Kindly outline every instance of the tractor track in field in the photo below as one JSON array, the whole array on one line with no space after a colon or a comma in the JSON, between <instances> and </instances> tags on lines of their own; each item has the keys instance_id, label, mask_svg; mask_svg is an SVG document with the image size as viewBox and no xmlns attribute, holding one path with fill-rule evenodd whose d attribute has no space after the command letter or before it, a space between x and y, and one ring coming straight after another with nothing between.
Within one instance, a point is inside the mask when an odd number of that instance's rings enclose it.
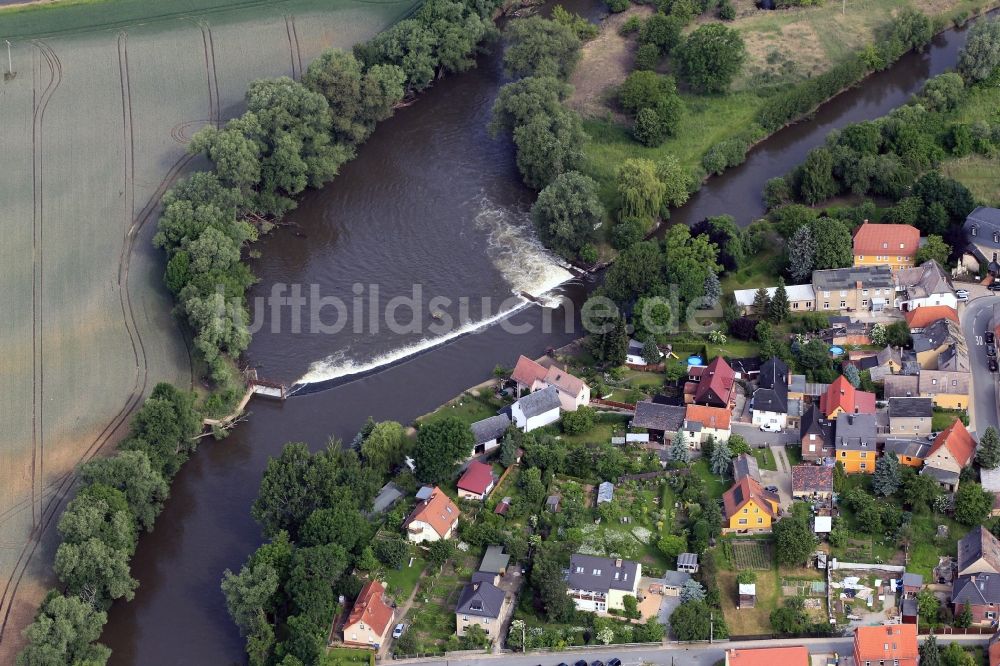
<instances>
[{"instance_id":1,"label":"tractor track in field","mask_svg":"<svg viewBox=\"0 0 1000 666\"><path fill-rule=\"evenodd\" d=\"M289 44L292 78L296 80L301 80L305 71L302 64L301 49L300 49L294 15L285 15L284 18Z\"/></svg>"}]
</instances>

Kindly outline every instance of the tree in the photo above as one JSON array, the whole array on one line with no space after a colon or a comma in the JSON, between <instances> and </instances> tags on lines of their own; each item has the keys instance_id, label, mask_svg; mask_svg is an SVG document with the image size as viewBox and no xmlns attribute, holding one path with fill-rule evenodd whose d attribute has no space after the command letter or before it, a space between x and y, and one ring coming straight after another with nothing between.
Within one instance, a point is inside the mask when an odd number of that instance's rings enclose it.
<instances>
[{"instance_id":1,"label":"tree","mask_svg":"<svg viewBox=\"0 0 1000 666\"><path fill-rule=\"evenodd\" d=\"M617 259L606 272L604 287L606 295L620 306L635 302L636 298L651 294L662 285L662 256L660 246L651 240L634 244L620 253ZM645 307L639 311L644 316L651 312L651 308Z\"/></svg>"},{"instance_id":2,"label":"tree","mask_svg":"<svg viewBox=\"0 0 1000 666\"><path fill-rule=\"evenodd\" d=\"M787 319L790 313L790 306L783 278L779 277L777 286L775 292L768 305L767 315L769 320L775 323L779 323Z\"/></svg>"},{"instance_id":3,"label":"tree","mask_svg":"<svg viewBox=\"0 0 1000 666\"><path fill-rule=\"evenodd\" d=\"M977 659L959 644L953 641L946 646L945 649L940 651L940 659L943 666L977 666Z\"/></svg>"},{"instance_id":4,"label":"tree","mask_svg":"<svg viewBox=\"0 0 1000 666\"><path fill-rule=\"evenodd\" d=\"M596 181L573 170L559 175L541 191L531 210L533 220L543 241L550 247L567 258L575 258L583 247L593 240L595 229L601 226L606 214L598 196Z\"/></svg>"},{"instance_id":5,"label":"tree","mask_svg":"<svg viewBox=\"0 0 1000 666\"><path fill-rule=\"evenodd\" d=\"M1000 466L1000 434L994 426L988 426L983 433L980 440L976 455L976 461L983 469L995 469Z\"/></svg>"},{"instance_id":6,"label":"tree","mask_svg":"<svg viewBox=\"0 0 1000 666\"><path fill-rule=\"evenodd\" d=\"M706 597L706 592L704 587L697 581L693 579L688 579L682 586L680 593L680 597L681 603L692 601L704 601Z\"/></svg>"},{"instance_id":7,"label":"tree","mask_svg":"<svg viewBox=\"0 0 1000 666\"><path fill-rule=\"evenodd\" d=\"M770 307L770 297L767 288L761 286L755 292L753 304L753 313L759 317L767 317Z\"/></svg>"},{"instance_id":8,"label":"tree","mask_svg":"<svg viewBox=\"0 0 1000 666\"><path fill-rule=\"evenodd\" d=\"M690 601L681 604L674 610L669 619L670 624L676 637L681 641L706 640L710 638L710 628L714 629L714 638L724 638L728 635L723 618L723 614L719 611L715 611L713 616L712 611L704 601Z\"/></svg>"},{"instance_id":9,"label":"tree","mask_svg":"<svg viewBox=\"0 0 1000 666\"><path fill-rule=\"evenodd\" d=\"M908 325L905 321L899 320L885 327L885 344L895 347L908 347L911 343L911 338Z\"/></svg>"},{"instance_id":10,"label":"tree","mask_svg":"<svg viewBox=\"0 0 1000 666\"><path fill-rule=\"evenodd\" d=\"M803 609L802 600L798 598L787 598L783 606L772 611L769 617L770 624L775 633L783 635L799 635L805 633L808 627L808 617Z\"/></svg>"},{"instance_id":11,"label":"tree","mask_svg":"<svg viewBox=\"0 0 1000 666\"><path fill-rule=\"evenodd\" d=\"M925 640L919 647L919 651L920 663L926 666L942 666L940 652L935 635L931 634ZM922 611L920 611L921 617L926 617ZM931 594L936 603L937 599ZM918 604L920 596L918 593Z\"/></svg>"},{"instance_id":12,"label":"tree","mask_svg":"<svg viewBox=\"0 0 1000 666\"><path fill-rule=\"evenodd\" d=\"M361 143L369 136L375 125L391 116L395 104L402 99L405 91L406 75L402 68L389 64L377 64L366 70L353 54L336 49L328 49L311 62L301 82L311 90L322 94L327 100L332 118L332 133L334 141L352 144Z\"/></svg>"},{"instance_id":13,"label":"tree","mask_svg":"<svg viewBox=\"0 0 1000 666\"><path fill-rule=\"evenodd\" d=\"M779 563L788 566L802 566L814 549L815 537L806 519L798 515L793 514L782 518L773 525L773 531L776 550L776 558Z\"/></svg>"},{"instance_id":14,"label":"tree","mask_svg":"<svg viewBox=\"0 0 1000 666\"><path fill-rule=\"evenodd\" d=\"M387 568L399 569L404 563L406 558L409 554L409 548L406 541L397 537L375 540L374 545L374 553L378 560L384 564Z\"/></svg>"},{"instance_id":15,"label":"tree","mask_svg":"<svg viewBox=\"0 0 1000 666\"><path fill-rule=\"evenodd\" d=\"M147 455L141 451L123 451L111 457L94 459L81 468L81 478L85 484L99 484L122 491L138 525L148 531L152 529L153 524L168 494L168 486L160 474L154 470Z\"/></svg>"},{"instance_id":16,"label":"tree","mask_svg":"<svg viewBox=\"0 0 1000 666\"><path fill-rule=\"evenodd\" d=\"M960 72L967 81L974 82L985 80L991 76L1000 65L1000 21L984 19L976 22L970 30L968 38L960 56L958 67Z\"/></svg>"},{"instance_id":17,"label":"tree","mask_svg":"<svg viewBox=\"0 0 1000 666\"><path fill-rule=\"evenodd\" d=\"M813 236L816 246L813 265L816 270L847 267L852 265L853 259L853 241L850 231L844 223L837 219L826 217L819 217L811 223Z\"/></svg>"},{"instance_id":18,"label":"tree","mask_svg":"<svg viewBox=\"0 0 1000 666\"><path fill-rule=\"evenodd\" d=\"M622 219L633 218L641 219L645 223L658 213L666 189L662 182L657 178L655 165L652 161L644 159L627 159L622 163L617 176L617 190L621 200L621 213Z\"/></svg>"},{"instance_id":19,"label":"tree","mask_svg":"<svg viewBox=\"0 0 1000 666\"><path fill-rule=\"evenodd\" d=\"M361 454L367 464L383 474L387 473L396 465L402 462L407 440L403 426L397 422L391 421L386 421L375 424L371 431L363 440L361 446Z\"/></svg>"},{"instance_id":20,"label":"tree","mask_svg":"<svg viewBox=\"0 0 1000 666\"><path fill-rule=\"evenodd\" d=\"M266 621L267 614L272 611L280 583L279 575L274 566L269 563L261 563L254 566L244 565L237 575L228 569L224 572L221 588L224 594L229 615L240 629L241 635L248 636L258 623L262 620Z\"/></svg>"},{"instance_id":21,"label":"tree","mask_svg":"<svg viewBox=\"0 0 1000 666\"><path fill-rule=\"evenodd\" d=\"M327 545L297 548L293 553L288 579L285 588L292 602L294 614L307 618L315 625L321 627L328 621L336 605L336 598L333 588L347 569L348 557L343 548L335 544Z\"/></svg>"},{"instance_id":22,"label":"tree","mask_svg":"<svg viewBox=\"0 0 1000 666\"><path fill-rule=\"evenodd\" d=\"M839 186L833 174L834 160L830 149L825 147L818 147L810 151L801 167L797 170L799 195L807 204L816 204L838 194ZM816 235L817 241L821 237Z\"/></svg>"},{"instance_id":23,"label":"tree","mask_svg":"<svg viewBox=\"0 0 1000 666\"><path fill-rule=\"evenodd\" d=\"M684 204L689 198L689 188L692 180L686 170L676 157L672 155L667 155L656 163L656 171L657 179L665 186L661 202L661 215L665 207L678 207Z\"/></svg>"},{"instance_id":24,"label":"tree","mask_svg":"<svg viewBox=\"0 0 1000 666\"><path fill-rule=\"evenodd\" d=\"M902 486L902 498L908 505L916 511L928 511L935 500L940 494L940 488L932 477L919 474L912 470L904 471Z\"/></svg>"},{"instance_id":25,"label":"tree","mask_svg":"<svg viewBox=\"0 0 1000 666\"><path fill-rule=\"evenodd\" d=\"M686 225L673 225L665 232L663 243L663 254L664 276L668 284L677 285L679 299L683 305L691 305L704 296L704 290L708 274L713 272L717 273L721 268L718 264L718 247L709 240L707 236L701 235L694 236Z\"/></svg>"},{"instance_id":26,"label":"tree","mask_svg":"<svg viewBox=\"0 0 1000 666\"><path fill-rule=\"evenodd\" d=\"M681 41L682 32L685 22L678 17L657 13L647 19L641 27L639 35L639 43L643 45L654 45L660 54L669 54Z\"/></svg>"},{"instance_id":27,"label":"tree","mask_svg":"<svg viewBox=\"0 0 1000 666\"><path fill-rule=\"evenodd\" d=\"M431 543L428 552L428 560L439 567L441 567L454 556L455 549L452 541L445 539L440 539Z\"/></svg>"},{"instance_id":28,"label":"tree","mask_svg":"<svg viewBox=\"0 0 1000 666\"><path fill-rule=\"evenodd\" d=\"M287 530L294 540L298 539L300 528L313 511L320 506L320 498L317 494L320 468L304 443L288 443L277 458L270 458L262 478L260 489L251 509L251 514L262 527L266 536L273 536L282 530Z\"/></svg>"},{"instance_id":29,"label":"tree","mask_svg":"<svg viewBox=\"0 0 1000 666\"><path fill-rule=\"evenodd\" d=\"M440 483L451 477L456 463L471 454L475 441L469 426L457 417L448 416L441 419L424 424L418 431L413 454L417 478L428 483Z\"/></svg>"},{"instance_id":30,"label":"tree","mask_svg":"<svg viewBox=\"0 0 1000 666\"><path fill-rule=\"evenodd\" d=\"M663 357L663 355L655 341L652 337L647 337L643 345L642 351L643 359L648 365L656 365L660 363Z\"/></svg>"},{"instance_id":31,"label":"tree","mask_svg":"<svg viewBox=\"0 0 1000 666\"><path fill-rule=\"evenodd\" d=\"M728 442L717 442L714 447L711 454L710 465L713 473L718 476L724 478L731 473L733 456L729 446Z\"/></svg>"},{"instance_id":32,"label":"tree","mask_svg":"<svg viewBox=\"0 0 1000 666\"><path fill-rule=\"evenodd\" d=\"M64 543L81 544L94 537L115 550L125 551L131 555L134 551L137 539L137 527L125 496L120 490L100 484L93 484L83 488L65 510L59 520L58 529Z\"/></svg>"},{"instance_id":33,"label":"tree","mask_svg":"<svg viewBox=\"0 0 1000 666\"><path fill-rule=\"evenodd\" d=\"M561 422L564 432L571 435L582 434L588 432L593 428L596 416L596 412L592 407L582 406L575 411L571 412L567 412L562 415Z\"/></svg>"},{"instance_id":34,"label":"tree","mask_svg":"<svg viewBox=\"0 0 1000 666\"><path fill-rule=\"evenodd\" d=\"M875 493L883 497L887 497L896 493L900 486L901 482L899 461L895 453L890 452L878 458L875 469L872 481L872 488Z\"/></svg>"},{"instance_id":35,"label":"tree","mask_svg":"<svg viewBox=\"0 0 1000 666\"><path fill-rule=\"evenodd\" d=\"M984 490L978 483L966 482L960 485L958 490L955 494L955 508L954 517L958 522L971 527L983 523L989 515L992 508L993 498L992 494Z\"/></svg>"},{"instance_id":36,"label":"tree","mask_svg":"<svg viewBox=\"0 0 1000 666\"><path fill-rule=\"evenodd\" d=\"M743 570L738 573L737 578L737 584L755 584L757 580L757 576L755 572L751 570Z\"/></svg>"},{"instance_id":37,"label":"tree","mask_svg":"<svg viewBox=\"0 0 1000 666\"><path fill-rule=\"evenodd\" d=\"M537 114L526 123L515 128L513 135L514 142L517 148L517 165L524 181L531 188L539 190L554 181L558 175L578 168L583 159L582 146L586 141L579 115L560 106L561 108L551 115Z\"/></svg>"},{"instance_id":38,"label":"tree","mask_svg":"<svg viewBox=\"0 0 1000 666\"><path fill-rule=\"evenodd\" d=\"M508 24L505 34L508 43L504 56L504 67L510 77L534 76L548 76L564 79L568 77L579 59L580 40L573 28L564 24L537 16L513 20Z\"/></svg>"},{"instance_id":39,"label":"tree","mask_svg":"<svg viewBox=\"0 0 1000 666\"><path fill-rule=\"evenodd\" d=\"M872 326L869 335L869 337L873 345L881 347L886 345L886 328L885 324L877 323Z\"/></svg>"},{"instance_id":40,"label":"tree","mask_svg":"<svg viewBox=\"0 0 1000 666\"><path fill-rule=\"evenodd\" d=\"M644 145L651 147L658 146L664 142L668 136L668 132L659 115L653 108L643 108L637 112L633 126L633 135L635 139Z\"/></svg>"},{"instance_id":41,"label":"tree","mask_svg":"<svg viewBox=\"0 0 1000 666\"><path fill-rule=\"evenodd\" d=\"M509 467L517 461L517 452L520 447L520 442L519 431L510 427L503 437L500 448L499 459L501 463L504 467Z\"/></svg>"},{"instance_id":42,"label":"tree","mask_svg":"<svg viewBox=\"0 0 1000 666\"><path fill-rule=\"evenodd\" d=\"M641 613L638 609L638 602L635 596L631 595L625 595L623 598L624 616L628 619L638 619L641 617Z\"/></svg>"},{"instance_id":43,"label":"tree","mask_svg":"<svg viewBox=\"0 0 1000 666\"><path fill-rule=\"evenodd\" d=\"M746 58L746 50L743 40L738 31L719 24L707 24L699 27L684 40L676 50L676 56L681 78L694 90L703 93L716 93L725 92L734 78L739 73Z\"/></svg>"},{"instance_id":44,"label":"tree","mask_svg":"<svg viewBox=\"0 0 1000 666\"><path fill-rule=\"evenodd\" d=\"M657 543L658 548L666 557L675 558L681 553L686 551L687 545L687 541L684 536L672 534L666 534L661 537Z\"/></svg>"},{"instance_id":45,"label":"tree","mask_svg":"<svg viewBox=\"0 0 1000 666\"><path fill-rule=\"evenodd\" d=\"M722 294L721 284L718 277L714 271L709 271L706 276L703 291L703 298L710 307L715 307L720 301ZM787 297L786 302L787 305Z\"/></svg>"},{"instance_id":46,"label":"tree","mask_svg":"<svg viewBox=\"0 0 1000 666\"><path fill-rule=\"evenodd\" d=\"M973 619L970 604L967 600L958 615L956 615L954 622L954 626L960 628L968 628L972 623Z\"/></svg>"},{"instance_id":47,"label":"tree","mask_svg":"<svg viewBox=\"0 0 1000 666\"><path fill-rule=\"evenodd\" d=\"M942 266L947 265L951 249L949 245L946 244L941 236L932 234L926 237L926 243L917 250L915 262L919 265L929 261L935 261Z\"/></svg>"},{"instance_id":48,"label":"tree","mask_svg":"<svg viewBox=\"0 0 1000 666\"><path fill-rule=\"evenodd\" d=\"M52 591L46 597L32 623L25 630L23 634L28 644L17 657L17 666L99 666L106 663L111 653L106 646L96 643L108 618L105 612L94 608L79 598L72 596L67 597Z\"/></svg>"},{"instance_id":49,"label":"tree","mask_svg":"<svg viewBox=\"0 0 1000 666\"><path fill-rule=\"evenodd\" d=\"M751 453L751 448L748 442L740 434L732 434L728 440L727 445L734 457L744 453L749 454Z\"/></svg>"},{"instance_id":50,"label":"tree","mask_svg":"<svg viewBox=\"0 0 1000 666\"><path fill-rule=\"evenodd\" d=\"M921 620L926 624L933 625L937 622L940 605L940 601L934 593L928 589L921 589L917 594L918 612Z\"/></svg>"},{"instance_id":51,"label":"tree","mask_svg":"<svg viewBox=\"0 0 1000 666\"><path fill-rule=\"evenodd\" d=\"M678 430L674 437L668 450L668 457L672 463L677 463L686 464L690 461L690 456L688 448L686 444L686 437L683 430Z\"/></svg>"},{"instance_id":52,"label":"tree","mask_svg":"<svg viewBox=\"0 0 1000 666\"><path fill-rule=\"evenodd\" d=\"M556 78L530 76L502 86L492 108L492 113L489 129L491 135L496 136L502 131L511 131L515 128L526 123L537 115L552 116L560 109L561 103L569 94L570 86Z\"/></svg>"},{"instance_id":53,"label":"tree","mask_svg":"<svg viewBox=\"0 0 1000 666\"><path fill-rule=\"evenodd\" d=\"M856 366L852 365L847 365L844 369L843 375L854 388L859 388L861 381L861 377L860 372Z\"/></svg>"},{"instance_id":54,"label":"tree","mask_svg":"<svg viewBox=\"0 0 1000 666\"><path fill-rule=\"evenodd\" d=\"M368 540L370 532L368 520L357 508L345 503L339 503L331 507L317 509L310 514L302 527L300 540L303 545L312 546L331 544L339 545L349 552L360 552Z\"/></svg>"}]
</instances>

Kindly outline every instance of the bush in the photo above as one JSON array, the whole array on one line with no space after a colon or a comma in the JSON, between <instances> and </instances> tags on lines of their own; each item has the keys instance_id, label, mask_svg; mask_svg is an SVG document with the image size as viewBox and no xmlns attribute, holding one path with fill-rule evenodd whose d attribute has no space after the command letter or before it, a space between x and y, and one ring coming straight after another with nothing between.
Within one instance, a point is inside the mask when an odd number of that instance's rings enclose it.
<instances>
[{"instance_id":1,"label":"bush","mask_svg":"<svg viewBox=\"0 0 1000 666\"><path fill-rule=\"evenodd\" d=\"M733 21L736 17L736 10L731 0L723 0L719 8L719 18L724 21Z\"/></svg>"},{"instance_id":2,"label":"bush","mask_svg":"<svg viewBox=\"0 0 1000 666\"><path fill-rule=\"evenodd\" d=\"M614 248L619 250L623 250L643 240L646 226L642 220L634 218L629 218L619 222L612 230L611 242Z\"/></svg>"},{"instance_id":3,"label":"bush","mask_svg":"<svg viewBox=\"0 0 1000 666\"><path fill-rule=\"evenodd\" d=\"M654 147L660 145L667 137L667 132L665 127L659 116L653 108L644 108L639 111L633 125L633 136L641 143L647 146Z\"/></svg>"},{"instance_id":4,"label":"bush","mask_svg":"<svg viewBox=\"0 0 1000 666\"><path fill-rule=\"evenodd\" d=\"M650 44L643 44L638 47L635 58L635 70L654 70L658 65L662 57L661 51L656 45Z\"/></svg>"},{"instance_id":5,"label":"bush","mask_svg":"<svg viewBox=\"0 0 1000 666\"><path fill-rule=\"evenodd\" d=\"M728 328L730 334L739 339L749 341L754 340L756 336L757 320L746 316L742 316L729 323Z\"/></svg>"},{"instance_id":6,"label":"bush","mask_svg":"<svg viewBox=\"0 0 1000 666\"><path fill-rule=\"evenodd\" d=\"M677 49L676 57L680 76L692 89L699 92L712 93L724 92L741 69L746 57L746 49L742 37L738 31L719 24L708 24L701 26L691 33Z\"/></svg>"},{"instance_id":7,"label":"bush","mask_svg":"<svg viewBox=\"0 0 1000 666\"><path fill-rule=\"evenodd\" d=\"M742 164L745 160L749 145L747 141L740 137L731 137L711 146L702 159L702 165L707 173L722 174L728 168Z\"/></svg>"},{"instance_id":8,"label":"bush","mask_svg":"<svg viewBox=\"0 0 1000 666\"><path fill-rule=\"evenodd\" d=\"M627 18L619 28L619 35L626 36L638 32L641 28L643 24L642 19L638 16L634 15Z\"/></svg>"},{"instance_id":9,"label":"bush","mask_svg":"<svg viewBox=\"0 0 1000 666\"><path fill-rule=\"evenodd\" d=\"M971 28L967 42L961 54L958 68L964 78L969 81L980 81L990 78L1000 65L1000 21L983 18Z\"/></svg>"},{"instance_id":10,"label":"bush","mask_svg":"<svg viewBox=\"0 0 1000 666\"><path fill-rule=\"evenodd\" d=\"M619 13L625 11L629 6L629 0L607 0L607 4L609 9L612 13Z\"/></svg>"},{"instance_id":11,"label":"bush","mask_svg":"<svg viewBox=\"0 0 1000 666\"><path fill-rule=\"evenodd\" d=\"M558 176L541 191L531 211L532 217L541 237L546 244L567 258L573 257L593 239L595 228L604 221L605 211L597 195L597 185L590 177L571 170Z\"/></svg>"},{"instance_id":12,"label":"bush","mask_svg":"<svg viewBox=\"0 0 1000 666\"><path fill-rule=\"evenodd\" d=\"M564 413L561 420L563 431L570 435L583 434L590 431L594 425L596 417L596 412L592 407L581 406L576 411Z\"/></svg>"},{"instance_id":13,"label":"bush","mask_svg":"<svg viewBox=\"0 0 1000 666\"><path fill-rule=\"evenodd\" d=\"M641 28L639 36L639 44L654 44L662 54L668 54L681 42L681 33L685 23L676 16L667 16L659 12L647 19Z\"/></svg>"},{"instance_id":14,"label":"bush","mask_svg":"<svg viewBox=\"0 0 1000 666\"><path fill-rule=\"evenodd\" d=\"M775 177L770 179L766 182L763 194L764 201L768 209L777 207L789 202L791 198L791 190L789 185L785 178L781 177Z\"/></svg>"}]
</instances>

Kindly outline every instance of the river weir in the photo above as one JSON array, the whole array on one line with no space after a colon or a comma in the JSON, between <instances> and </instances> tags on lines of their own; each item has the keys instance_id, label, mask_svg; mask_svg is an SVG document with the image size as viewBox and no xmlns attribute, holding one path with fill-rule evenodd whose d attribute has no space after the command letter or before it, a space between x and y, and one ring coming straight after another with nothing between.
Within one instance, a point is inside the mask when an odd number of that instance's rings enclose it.
<instances>
[{"instance_id":1,"label":"river weir","mask_svg":"<svg viewBox=\"0 0 1000 666\"><path fill-rule=\"evenodd\" d=\"M113 649L112 664L245 664L242 638L229 618L219 584L224 569L236 570L263 539L249 512L267 462L288 441L304 441L316 450L334 439L350 441L368 416L407 423L489 376L497 363L511 365L520 353L532 357L579 337L578 310L596 281L589 277L575 278L533 239L527 214L533 195L520 183L509 138L490 139L485 128L492 102L503 80L498 51L481 57L475 70L437 82L419 101L385 122L331 186L307 196L290 219L297 231L283 230L257 244L262 256L252 268L261 279L249 295L260 327L246 356L264 377L290 382L312 382L325 390L301 391L287 401L251 401L251 416L225 442L204 445L175 478L171 496L152 533L143 536L133 562L133 574L141 584L132 603L115 605L101 640ZM707 182L685 207L674 212L671 222L695 223L707 215L732 214L744 225L763 212L760 191L766 179L787 173L834 128L881 116L908 100L928 78L955 66L966 31L952 29L936 37L925 54L911 54L820 108L813 119L784 129L754 148L745 164ZM469 330L455 329L452 336L409 332L355 333L351 326L330 335L295 331L288 310L258 311L276 285L318 285L321 295L351 302L358 284L368 297L370 285L379 285L378 307L422 284L426 317L457 315L460 297L469 298ZM604 9L602 3L567 7L591 18ZM575 307L544 307L520 291L546 302L558 296ZM504 307L488 313L480 304L485 296ZM434 295L454 300L448 306L429 303Z\"/></svg>"}]
</instances>

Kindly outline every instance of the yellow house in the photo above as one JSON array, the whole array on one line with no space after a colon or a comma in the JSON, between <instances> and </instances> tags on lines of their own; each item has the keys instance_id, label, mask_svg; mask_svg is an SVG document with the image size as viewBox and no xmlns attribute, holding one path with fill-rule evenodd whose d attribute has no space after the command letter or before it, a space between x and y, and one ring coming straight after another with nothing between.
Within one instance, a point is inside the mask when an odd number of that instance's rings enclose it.
<instances>
[{"instance_id":1,"label":"yellow house","mask_svg":"<svg viewBox=\"0 0 1000 666\"><path fill-rule=\"evenodd\" d=\"M777 496L764 490L758 481L746 475L723 495L724 509L727 531L770 531L773 521L777 518L779 511L779 501Z\"/></svg>"},{"instance_id":2,"label":"yellow house","mask_svg":"<svg viewBox=\"0 0 1000 666\"><path fill-rule=\"evenodd\" d=\"M877 428L874 414L857 414L841 413L837 418L835 437L836 460L842 464L846 473L861 473L870 474L874 473L877 455L876 436Z\"/></svg>"},{"instance_id":3,"label":"yellow house","mask_svg":"<svg viewBox=\"0 0 1000 666\"><path fill-rule=\"evenodd\" d=\"M901 224L871 224L866 221L856 232L853 240L854 266L889 265L893 271L914 266L916 253L919 247L920 231L913 226Z\"/></svg>"}]
</instances>

